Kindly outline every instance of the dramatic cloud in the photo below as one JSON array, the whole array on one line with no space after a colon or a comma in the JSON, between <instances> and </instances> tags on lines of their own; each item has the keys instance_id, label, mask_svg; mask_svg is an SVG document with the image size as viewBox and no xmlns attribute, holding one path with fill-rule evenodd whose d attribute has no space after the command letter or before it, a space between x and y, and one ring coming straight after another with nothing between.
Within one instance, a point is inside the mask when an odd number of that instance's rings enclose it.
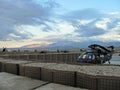
<instances>
[{"instance_id":1,"label":"dramatic cloud","mask_svg":"<svg viewBox=\"0 0 120 90\"><path fill-rule=\"evenodd\" d=\"M89 24L91 25L86 24L88 25L80 25L77 31L76 29L76 32L81 34L79 36L87 37L96 36L102 34L106 33L105 32L103 29L95 27L93 23L93 25Z\"/></svg>"},{"instance_id":2,"label":"dramatic cloud","mask_svg":"<svg viewBox=\"0 0 120 90\"><path fill-rule=\"evenodd\" d=\"M86 42L86 40L90 41L90 42L95 40L95 41L97 40L103 42L120 41L119 36L120 38L120 30L119 26L120 20L120 14L119 12L115 12L107 13L106 14L98 11L99 10L89 9L84 9L86 10L81 10L70 12L66 14L65 15L63 19L69 22L72 26L76 28L74 32L76 33L76 38L82 39L80 38L83 38Z\"/></svg>"},{"instance_id":3,"label":"dramatic cloud","mask_svg":"<svg viewBox=\"0 0 120 90\"><path fill-rule=\"evenodd\" d=\"M13 1L7 0L0 0L0 14L1 12L0 17L0 30L2 30L2 33L0 33L0 40L7 40L9 38L11 40L17 39L17 40L30 38L32 35L32 34L28 32L20 33L20 31L16 31L14 27L21 25L32 25L37 24L41 25L41 24L45 25L44 21L50 21L49 16L50 18L51 14L55 14L53 12L54 7L57 5L55 2L44 2L38 3L34 2L37 0L11 0ZM46 5L43 5L44 4Z\"/></svg>"},{"instance_id":4,"label":"dramatic cloud","mask_svg":"<svg viewBox=\"0 0 120 90\"><path fill-rule=\"evenodd\" d=\"M120 38L120 31L119 24L120 18L116 16L112 17L112 15L110 14L101 14L100 13L96 12L97 13L102 17L97 17L87 19L83 19L78 17L78 18L71 18L70 17L68 21L68 18L57 18L53 19L54 22L46 22L47 26L26 26L22 26L24 31L26 30L27 31L31 30L35 36L37 37L33 39L36 41L41 41L41 42L45 41L51 43L59 42L62 43L67 41L76 42L93 42L93 43L97 41L102 42L107 42L120 41L119 36ZM48 26L51 27L48 31L45 31L45 30ZM76 15L79 16L76 12L75 16L76 17ZM36 32L33 31L36 30ZM67 17L67 13L66 16ZM69 17L69 13L68 16ZM74 17L73 15L72 17ZM88 17L87 15L86 17ZM113 34L115 35L112 35Z\"/></svg>"},{"instance_id":5,"label":"dramatic cloud","mask_svg":"<svg viewBox=\"0 0 120 90\"><path fill-rule=\"evenodd\" d=\"M78 45L85 42L87 44L97 42L120 42L120 13L119 11L115 12L107 12L105 13L97 9L93 9L91 8L80 10L82 9L67 12L63 13L58 13L57 9L61 10L58 4L53 0L11 0L0 0L0 31L1 29L0 38L0 42L4 44L5 42L2 41L5 41L8 45L11 41L11 48L13 44L12 45L13 41L16 45L16 47L18 46L19 47L23 45L30 45L28 44L38 45L38 44L42 45L42 43L46 43L48 45L50 44L54 46L53 44L60 45L64 43L67 43L66 45L70 44L70 46L74 45L75 42L77 46Z\"/></svg>"}]
</instances>

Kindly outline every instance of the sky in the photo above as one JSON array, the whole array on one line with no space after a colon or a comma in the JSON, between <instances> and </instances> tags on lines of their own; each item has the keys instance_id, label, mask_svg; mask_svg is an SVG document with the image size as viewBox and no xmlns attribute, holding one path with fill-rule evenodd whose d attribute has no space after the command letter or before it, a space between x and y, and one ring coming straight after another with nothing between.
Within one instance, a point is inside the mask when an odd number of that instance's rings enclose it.
<instances>
[{"instance_id":1,"label":"sky","mask_svg":"<svg viewBox=\"0 0 120 90\"><path fill-rule=\"evenodd\" d=\"M100 43L112 42L113 44L117 41L119 45L120 39L120 0L0 0L0 48L4 47L13 48L18 48L27 45L31 45L31 44L39 46L48 46L51 44L57 43L60 44L69 42L76 43L76 42L81 43L93 43L102 42Z\"/></svg>"}]
</instances>

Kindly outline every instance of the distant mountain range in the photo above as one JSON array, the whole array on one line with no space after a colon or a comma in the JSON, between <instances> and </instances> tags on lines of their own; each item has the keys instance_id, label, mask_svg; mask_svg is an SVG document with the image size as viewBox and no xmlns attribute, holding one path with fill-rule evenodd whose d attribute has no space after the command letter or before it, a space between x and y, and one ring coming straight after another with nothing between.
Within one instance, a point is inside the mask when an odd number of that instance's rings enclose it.
<instances>
[{"instance_id":1,"label":"distant mountain range","mask_svg":"<svg viewBox=\"0 0 120 90\"><path fill-rule=\"evenodd\" d=\"M116 47L120 46L120 42L105 42L95 41L91 41L87 42L89 41L84 42L80 42L68 41L63 41L59 42L58 40L58 42L50 44L49 45L44 43L45 44L32 44L23 46L20 48L29 48L34 49L32 48L37 49L70 49L83 48L87 48L89 45L94 44L99 44L105 46L107 46L112 45Z\"/></svg>"},{"instance_id":2,"label":"distant mountain range","mask_svg":"<svg viewBox=\"0 0 120 90\"><path fill-rule=\"evenodd\" d=\"M42 44L31 44L20 47L23 48L39 48L44 46L48 46L48 44L44 43Z\"/></svg>"}]
</instances>

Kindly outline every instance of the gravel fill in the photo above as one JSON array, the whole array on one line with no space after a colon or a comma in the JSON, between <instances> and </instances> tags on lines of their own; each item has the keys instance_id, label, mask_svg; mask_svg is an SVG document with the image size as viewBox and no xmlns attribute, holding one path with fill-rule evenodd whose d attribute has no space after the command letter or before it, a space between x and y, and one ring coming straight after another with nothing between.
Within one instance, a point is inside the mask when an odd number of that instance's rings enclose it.
<instances>
[{"instance_id":1,"label":"gravel fill","mask_svg":"<svg viewBox=\"0 0 120 90\"><path fill-rule=\"evenodd\" d=\"M33 61L26 61L22 60L24 61L20 60L15 61L17 60L12 60L7 62L8 63L18 64L29 63Z\"/></svg>"},{"instance_id":2,"label":"gravel fill","mask_svg":"<svg viewBox=\"0 0 120 90\"><path fill-rule=\"evenodd\" d=\"M49 66L53 66L57 64L58 63L30 63L28 64L23 65L26 66L39 67L44 67L47 66L45 67Z\"/></svg>"},{"instance_id":3,"label":"gravel fill","mask_svg":"<svg viewBox=\"0 0 120 90\"><path fill-rule=\"evenodd\" d=\"M44 68L47 68L57 70L70 71L76 71L76 65L63 64L56 64L54 65L44 66Z\"/></svg>"},{"instance_id":4,"label":"gravel fill","mask_svg":"<svg viewBox=\"0 0 120 90\"><path fill-rule=\"evenodd\" d=\"M91 66L90 64L90 66L84 65L86 66L81 65L83 66L77 65L64 64L56 63L31 63L29 64L25 64L25 66L41 67L48 69L60 70L65 71L75 71L87 74L93 75L97 75L112 76L116 76L120 77L120 66L106 66L100 65L102 66L98 65L100 66L95 65Z\"/></svg>"},{"instance_id":5,"label":"gravel fill","mask_svg":"<svg viewBox=\"0 0 120 90\"><path fill-rule=\"evenodd\" d=\"M111 76L119 76L120 78L120 66L78 66L78 67L77 71L80 72L92 75L98 75Z\"/></svg>"}]
</instances>

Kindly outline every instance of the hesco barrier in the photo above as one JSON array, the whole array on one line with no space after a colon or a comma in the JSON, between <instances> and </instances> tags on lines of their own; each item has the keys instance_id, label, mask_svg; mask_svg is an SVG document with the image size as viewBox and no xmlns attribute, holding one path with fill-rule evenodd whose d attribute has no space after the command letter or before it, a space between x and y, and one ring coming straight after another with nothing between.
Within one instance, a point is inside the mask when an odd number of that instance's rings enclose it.
<instances>
[{"instance_id":1,"label":"hesco barrier","mask_svg":"<svg viewBox=\"0 0 120 90\"><path fill-rule=\"evenodd\" d=\"M53 82L53 71L51 69L41 68L41 80L49 82Z\"/></svg>"},{"instance_id":2,"label":"hesco barrier","mask_svg":"<svg viewBox=\"0 0 120 90\"><path fill-rule=\"evenodd\" d=\"M52 54L51 57L51 62L57 62L57 54Z\"/></svg>"},{"instance_id":3,"label":"hesco barrier","mask_svg":"<svg viewBox=\"0 0 120 90\"><path fill-rule=\"evenodd\" d=\"M13 59L17 59L16 60L22 57L19 55L10 55L9 57Z\"/></svg>"},{"instance_id":4,"label":"hesco barrier","mask_svg":"<svg viewBox=\"0 0 120 90\"><path fill-rule=\"evenodd\" d=\"M27 77L34 78L35 79L39 79L40 81L41 77L41 68L39 67L26 66L24 68L25 72L24 70L25 74L23 74Z\"/></svg>"},{"instance_id":5,"label":"hesco barrier","mask_svg":"<svg viewBox=\"0 0 120 90\"><path fill-rule=\"evenodd\" d=\"M84 88L90 89L93 90L120 90L120 77L106 76L100 76L90 75L78 72L72 71L66 71L56 70L44 68L41 67L41 69L37 67L38 68L29 67L29 68L28 70L28 66L27 69L24 71L23 69L23 73L24 72L28 74L26 75L25 76L33 78L37 77L38 80L40 76L40 80L56 83L68 85L73 86Z\"/></svg>"},{"instance_id":6,"label":"hesco barrier","mask_svg":"<svg viewBox=\"0 0 120 90\"><path fill-rule=\"evenodd\" d=\"M44 59L45 61L45 54L40 54L37 56L37 60L43 61Z\"/></svg>"},{"instance_id":7,"label":"hesco barrier","mask_svg":"<svg viewBox=\"0 0 120 90\"><path fill-rule=\"evenodd\" d=\"M29 60L29 55L19 55L20 59L27 60Z\"/></svg>"},{"instance_id":8,"label":"hesco barrier","mask_svg":"<svg viewBox=\"0 0 120 90\"><path fill-rule=\"evenodd\" d=\"M37 55L36 54L34 55L28 55L29 60L37 60Z\"/></svg>"},{"instance_id":9,"label":"hesco barrier","mask_svg":"<svg viewBox=\"0 0 120 90\"><path fill-rule=\"evenodd\" d=\"M24 76L25 76L25 66L21 65L19 65L19 75Z\"/></svg>"},{"instance_id":10,"label":"hesco barrier","mask_svg":"<svg viewBox=\"0 0 120 90\"><path fill-rule=\"evenodd\" d=\"M75 72L67 71L53 70L53 83L58 83L66 85L75 86L76 86L75 83L76 85L75 78Z\"/></svg>"},{"instance_id":11,"label":"hesco barrier","mask_svg":"<svg viewBox=\"0 0 120 90\"><path fill-rule=\"evenodd\" d=\"M76 62L77 57L81 54L79 53L47 53L43 54L13 54L3 55L5 54L1 55L0 56L0 57L5 58L17 59L15 60L19 59L26 60L33 60L31 61L37 60L41 61L54 62L63 62L67 63L70 62L68 63L72 62Z\"/></svg>"},{"instance_id":12,"label":"hesco barrier","mask_svg":"<svg viewBox=\"0 0 120 90\"><path fill-rule=\"evenodd\" d=\"M2 63L0 61L0 73L2 70Z\"/></svg>"},{"instance_id":13,"label":"hesco barrier","mask_svg":"<svg viewBox=\"0 0 120 90\"><path fill-rule=\"evenodd\" d=\"M78 73L77 71L77 79L76 77L77 82L76 80L77 87L79 87L95 90L120 90L120 77L110 76L99 76L89 75L81 73Z\"/></svg>"},{"instance_id":14,"label":"hesco barrier","mask_svg":"<svg viewBox=\"0 0 120 90\"><path fill-rule=\"evenodd\" d=\"M98 76L97 78L98 82L97 80L98 86L98 90L120 90L120 77L118 77L110 76L112 77L108 76Z\"/></svg>"},{"instance_id":15,"label":"hesco barrier","mask_svg":"<svg viewBox=\"0 0 120 90\"><path fill-rule=\"evenodd\" d=\"M1 64L0 64L0 67L1 67L1 72L8 72L8 73L12 73L12 74L20 75L21 72L20 71L21 71L20 66L21 64L27 64L27 63L31 63L32 62L24 61L24 62L16 62L16 63L14 63L15 61L14 59L13 61L9 62L9 61L4 61L4 60L3 61L0 61ZM13 63L12 63L13 62Z\"/></svg>"},{"instance_id":16,"label":"hesco barrier","mask_svg":"<svg viewBox=\"0 0 120 90\"><path fill-rule=\"evenodd\" d=\"M4 70L2 71L14 74L19 75L19 68L18 64L8 63L3 63L4 65Z\"/></svg>"},{"instance_id":17,"label":"hesco barrier","mask_svg":"<svg viewBox=\"0 0 120 90\"><path fill-rule=\"evenodd\" d=\"M74 71L55 70L41 67L35 67L24 65L21 64L23 63L18 64L14 63L0 62L0 70L3 71L15 74L24 76L32 78L39 79L45 81L56 83L68 85L73 86L85 88L93 90L120 90L120 77L110 76L100 76L90 75Z\"/></svg>"},{"instance_id":18,"label":"hesco barrier","mask_svg":"<svg viewBox=\"0 0 120 90\"><path fill-rule=\"evenodd\" d=\"M0 57L5 59L12 58L12 55L0 55Z\"/></svg>"},{"instance_id":19,"label":"hesco barrier","mask_svg":"<svg viewBox=\"0 0 120 90\"><path fill-rule=\"evenodd\" d=\"M51 62L52 59L51 54L45 54L44 57L45 55L44 60Z\"/></svg>"},{"instance_id":20,"label":"hesco barrier","mask_svg":"<svg viewBox=\"0 0 120 90\"><path fill-rule=\"evenodd\" d=\"M1 72L5 72L5 67L6 69L5 64L4 62L1 62Z\"/></svg>"},{"instance_id":21,"label":"hesco barrier","mask_svg":"<svg viewBox=\"0 0 120 90\"><path fill-rule=\"evenodd\" d=\"M97 90L97 77L92 75L89 75L77 72L76 77L76 83L77 85L75 86L89 89L96 90Z\"/></svg>"}]
</instances>

